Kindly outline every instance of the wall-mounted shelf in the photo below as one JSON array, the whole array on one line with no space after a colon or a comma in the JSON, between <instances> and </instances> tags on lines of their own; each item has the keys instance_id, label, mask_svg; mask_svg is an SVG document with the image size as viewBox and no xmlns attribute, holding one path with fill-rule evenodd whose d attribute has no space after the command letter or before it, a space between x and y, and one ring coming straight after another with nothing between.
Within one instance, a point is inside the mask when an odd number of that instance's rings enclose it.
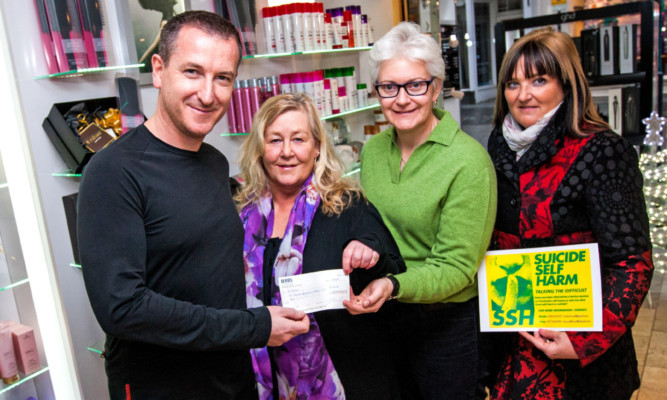
<instances>
[{"instance_id":1,"label":"wall-mounted shelf","mask_svg":"<svg viewBox=\"0 0 667 400\"><path fill-rule=\"evenodd\" d=\"M16 287L20 286L29 282L29 280L28 278L24 278L1 287L0 288L0 292L15 288Z\"/></svg>"},{"instance_id":2,"label":"wall-mounted shelf","mask_svg":"<svg viewBox=\"0 0 667 400\"><path fill-rule=\"evenodd\" d=\"M220 134L220 136L225 137L245 136L247 136L250 134L247 132L243 132L241 133L224 133Z\"/></svg>"},{"instance_id":3,"label":"wall-mounted shelf","mask_svg":"<svg viewBox=\"0 0 667 400\"><path fill-rule=\"evenodd\" d=\"M87 347L88 350L101 356L103 355L104 349L105 339L102 339L102 340L92 345Z\"/></svg>"},{"instance_id":4,"label":"wall-mounted shelf","mask_svg":"<svg viewBox=\"0 0 667 400\"><path fill-rule=\"evenodd\" d=\"M354 175L360 173L361 169L361 163L359 162L355 162L348 170L343 176L346 177Z\"/></svg>"},{"instance_id":5,"label":"wall-mounted shelf","mask_svg":"<svg viewBox=\"0 0 667 400\"><path fill-rule=\"evenodd\" d=\"M345 52L362 51L370 50L372 47L356 47L339 49L323 50L315 50L299 52L285 53L259 54L244 56L243 59L264 59L271 58L288 57L302 55L329 54L333 54Z\"/></svg>"},{"instance_id":6,"label":"wall-mounted shelf","mask_svg":"<svg viewBox=\"0 0 667 400\"><path fill-rule=\"evenodd\" d=\"M327 116L321 118L321 120L325 121L330 119L337 118L343 116L357 113L369 110L375 109L380 107L379 103L375 103L364 107L358 108L340 113Z\"/></svg>"},{"instance_id":7,"label":"wall-mounted shelf","mask_svg":"<svg viewBox=\"0 0 667 400\"><path fill-rule=\"evenodd\" d=\"M52 173L51 175L55 177L72 177L79 178L83 175L80 173L75 173L71 170L64 170L66 171L56 172Z\"/></svg>"},{"instance_id":8,"label":"wall-mounted shelf","mask_svg":"<svg viewBox=\"0 0 667 400\"><path fill-rule=\"evenodd\" d=\"M88 68L76 70L44 75L34 77L35 80L41 79L56 78L68 78L79 77L85 75L100 73L113 70L124 69L137 69L144 66L143 62L139 64L134 64L114 66L100 67L92 68Z\"/></svg>"},{"instance_id":9,"label":"wall-mounted shelf","mask_svg":"<svg viewBox=\"0 0 667 400\"><path fill-rule=\"evenodd\" d=\"M10 391L20 385L31 380L40 375L48 371L50 367L44 367L38 371L31 374L22 378L15 382L4 387L0 389L0 396Z\"/></svg>"},{"instance_id":10,"label":"wall-mounted shelf","mask_svg":"<svg viewBox=\"0 0 667 400\"><path fill-rule=\"evenodd\" d=\"M620 74L609 76L601 76L593 77L588 79L590 86L605 86L610 85L633 84L641 84L645 81L646 77L646 72L636 72L638 73L626 74Z\"/></svg>"}]
</instances>

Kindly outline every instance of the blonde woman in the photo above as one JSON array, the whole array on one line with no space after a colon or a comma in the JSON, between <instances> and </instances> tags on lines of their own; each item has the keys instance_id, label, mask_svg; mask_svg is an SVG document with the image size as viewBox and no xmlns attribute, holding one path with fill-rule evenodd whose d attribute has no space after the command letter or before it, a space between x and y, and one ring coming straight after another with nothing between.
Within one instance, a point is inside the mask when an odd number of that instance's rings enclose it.
<instances>
[{"instance_id":1,"label":"blonde woman","mask_svg":"<svg viewBox=\"0 0 667 400\"><path fill-rule=\"evenodd\" d=\"M376 209L368 203L353 181L343 177L343 166L336 156L312 102L304 94L283 94L269 99L256 114L250 134L243 146L240 161L244 186L236 197L245 229L244 251L248 308L281 304L281 295L276 280L281 277L332 269L355 269L350 275L351 288L359 293L369 281L389 273L397 273L405 269L397 247ZM400 399L398 381L388 347L391 343L384 315L352 316L345 309L316 312L308 315L311 323L309 332L298 336L281 346L253 349L252 356L261 399L279 398L360 399Z\"/></svg>"}]
</instances>

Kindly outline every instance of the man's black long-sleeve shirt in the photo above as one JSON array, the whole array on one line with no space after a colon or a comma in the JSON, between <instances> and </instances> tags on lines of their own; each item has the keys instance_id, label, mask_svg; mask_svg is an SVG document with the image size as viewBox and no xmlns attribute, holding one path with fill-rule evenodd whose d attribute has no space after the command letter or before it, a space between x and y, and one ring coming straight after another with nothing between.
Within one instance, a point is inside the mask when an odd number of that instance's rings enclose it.
<instances>
[{"instance_id":1,"label":"man's black long-sleeve shirt","mask_svg":"<svg viewBox=\"0 0 667 400\"><path fill-rule=\"evenodd\" d=\"M107 333L106 366L112 399L125 393L125 385L129 384L134 398L205 399L235 398L254 384L248 348L265 346L270 335L271 321L267 308L246 309L243 256L243 228L231 198L228 179L229 167L225 156L206 143L196 153L176 148L158 140L143 124L94 156L84 171L78 202L78 234L84 280L93 310L103 330Z\"/></svg>"}]
</instances>

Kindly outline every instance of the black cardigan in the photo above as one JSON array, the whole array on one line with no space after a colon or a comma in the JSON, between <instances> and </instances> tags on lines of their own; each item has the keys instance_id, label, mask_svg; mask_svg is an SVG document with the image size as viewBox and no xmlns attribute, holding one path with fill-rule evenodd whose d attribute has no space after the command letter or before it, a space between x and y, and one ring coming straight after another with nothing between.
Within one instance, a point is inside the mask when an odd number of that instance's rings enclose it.
<instances>
[{"instance_id":1,"label":"black cardigan","mask_svg":"<svg viewBox=\"0 0 667 400\"><path fill-rule=\"evenodd\" d=\"M397 365L394 348L398 346L392 333L391 323L398 314L405 312L406 306L393 302L384 304L379 313L353 316L343 309L322 311L314 314L330 356L343 385L347 399L401 399L400 378L406 378L398 371L402 365ZM354 293L360 293L367 283L388 273L399 273L406 269L395 242L375 207L363 200L357 200L339 215L326 216L320 207L314 217L304 251L303 274L342 267L342 254L345 247L350 241L356 239L377 251L381 256L376 266L368 270L356 269L349 276ZM272 266L278 251L280 239L272 238L266 248L264 256L264 279L265 299L270 296L267 282L270 278Z\"/></svg>"}]
</instances>

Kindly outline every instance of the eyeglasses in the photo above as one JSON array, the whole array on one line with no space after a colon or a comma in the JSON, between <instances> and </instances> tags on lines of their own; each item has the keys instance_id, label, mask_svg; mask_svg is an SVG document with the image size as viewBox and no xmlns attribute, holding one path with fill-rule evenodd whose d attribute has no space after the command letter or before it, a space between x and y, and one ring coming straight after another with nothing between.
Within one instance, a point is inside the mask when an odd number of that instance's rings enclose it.
<instances>
[{"instance_id":1,"label":"eyeglasses","mask_svg":"<svg viewBox=\"0 0 667 400\"><path fill-rule=\"evenodd\" d=\"M402 84L391 83L387 84L378 84L376 81L375 88L380 98L392 98L397 96L401 88L403 88L409 96L419 96L424 95L435 78L436 77L431 77L431 79L426 81L413 81Z\"/></svg>"}]
</instances>

